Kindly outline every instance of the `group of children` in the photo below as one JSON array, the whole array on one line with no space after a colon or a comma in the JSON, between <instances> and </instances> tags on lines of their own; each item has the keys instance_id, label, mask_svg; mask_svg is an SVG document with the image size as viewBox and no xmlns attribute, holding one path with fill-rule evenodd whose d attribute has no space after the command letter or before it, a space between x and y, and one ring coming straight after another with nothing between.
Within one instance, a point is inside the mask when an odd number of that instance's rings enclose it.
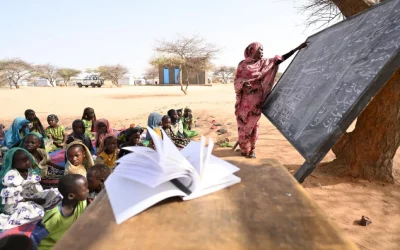
<instances>
[{"instance_id":1,"label":"group of children","mask_svg":"<svg viewBox=\"0 0 400 250\"><path fill-rule=\"evenodd\" d=\"M60 123L57 115L51 114L46 118L49 126L45 129L33 110L27 110L24 117L17 117L7 131L0 123L0 160L1 164L0 175L1 180L0 189L0 232L26 224L41 221L48 233L38 244L38 249L51 249L54 245L77 219L84 210L103 188L105 181L117 164L117 159L129 153L124 147L137 146L147 146L156 149L148 132L143 139L144 128L132 126L122 131L114 131L107 119L96 119L95 111L91 108L85 108L81 119L72 122L72 131L69 135ZM190 138L197 136L197 132L191 129L195 126L190 107L183 110L169 110L167 115L163 116L157 113L151 113L148 119L148 125L162 138L161 128L178 148L183 148L190 142ZM52 162L49 152L65 150L65 166Z\"/></svg>"}]
</instances>

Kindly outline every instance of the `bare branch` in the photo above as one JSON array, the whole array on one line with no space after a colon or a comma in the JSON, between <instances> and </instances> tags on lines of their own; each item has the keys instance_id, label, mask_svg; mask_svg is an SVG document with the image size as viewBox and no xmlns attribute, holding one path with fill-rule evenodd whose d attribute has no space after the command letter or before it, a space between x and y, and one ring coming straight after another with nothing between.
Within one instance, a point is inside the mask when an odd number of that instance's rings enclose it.
<instances>
[{"instance_id":1,"label":"bare branch","mask_svg":"<svg viewBox=\"0 0 400 250\"><path fill-rule=\"evenodd\" d=\"M44 64L46 65L38 65L34 66L34 73L37 77L45 79L49 81L50 85L54 87L57 79L59 78L58 72L58 68L53 65L49 64Z\"/></svg>"},{"instance_id":2,"label":"bare branch","mask_svg":"<svg viewBox=\"0 0 400 250\"><path fill-rule=\"evenodd\" d=\"M106 80L111 80L111 81L114 85L118 86L118 80L122 78L127 74L129 73L129 70L125 66L118 64L116 65L104 65L97 68L94 72L99 73L100 77L104 78Z\"/></svg>"},{"instance_id":3,"label":"bare branch","mask_svg":"<svg viewBox=\"0 0 400 250\"><path fill-rule=\"evenodd\" d=\"M223 83L227 84L229 82L229 78L232 78L234 75L236 71L236 69L235 67L221 66L215 69L217 70L214 71L214 75L222 79Z\"/></svg>"}]
</instances>

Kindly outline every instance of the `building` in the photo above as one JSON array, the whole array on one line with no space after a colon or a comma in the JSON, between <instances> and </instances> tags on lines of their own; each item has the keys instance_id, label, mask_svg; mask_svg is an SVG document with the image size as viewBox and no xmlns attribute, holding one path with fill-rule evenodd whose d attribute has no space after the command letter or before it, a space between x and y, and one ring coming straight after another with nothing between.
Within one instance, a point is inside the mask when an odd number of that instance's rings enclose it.
<instances>
[{"instance_id":1,"label":"building","mask_svg":"<svg viewBox=\"0 0 400 250\"><path fill-rule=\"evenodd\" d=\"M178 82L179 76L179 67L175 66L165 67L161 66L160 68L159 66L159 84L179 84L179 80ZM207 71L192 71L189 76L189 80L190 84L199 84L199 85L203 84L203 85L208 83ZM182 69L182 79L187 79L186 71Z\"/></svg>"}]
</instances>

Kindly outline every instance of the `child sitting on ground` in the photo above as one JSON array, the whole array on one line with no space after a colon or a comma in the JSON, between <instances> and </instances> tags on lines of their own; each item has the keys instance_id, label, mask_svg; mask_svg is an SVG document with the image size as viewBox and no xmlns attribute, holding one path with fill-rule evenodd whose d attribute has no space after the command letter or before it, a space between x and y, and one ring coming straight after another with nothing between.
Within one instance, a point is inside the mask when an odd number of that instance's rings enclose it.
<instances>
[{"instance_id":1,"label":"child sitting on ground","mask_svg":"<svg viewBox=\"0 0 400 250\"><path fill-rule=\"evenodd\" d=\"M91 154L86 146L82 143L78 141L74 141L67 145L66 155L67 161L65 168L64 175L71 174L80 174L86 178L87 170L88 169L94 165L94 163Z\"/></svg>"},{"instance_id":2,"label":"child sitting on ground","mask_svg":"<svg viewBox=\"0 0 400 250\"><path fill-rule=\"evenodd\" d=\"M53 208L62 198L57 189L52 189L44 190L39 183L41 179L39 175L34 172L33 168L38 168L31 154L23 148L12 148L5 154L3 164L0 173L0 179L2 180L0 184L1 191L0 195L1 199L0 206L0 230L7 230L21 225L39 220L44 216L44 210Z\"/></svg>"},{"instance_id":3,"label":"child sitting on ground","mask_svg":"<svg viewBox=\"0 0 400 250\"><path fill-rule=\"evenodd\" d=\"M109 134L105 136L99 151L96 159L96 163L100 163L104 164L110 168L111 169L115 167L118 154L117 139L114 135L110 134Z\"/></svg>"},{"instance_id":4,"label":"child sitting on ground","mask_svg":"<svg viewBox=\"0 0 400 250\"><path fill-rule=\"evenodd\" d=\"M107 134L113 134L113 130L111 126L110 125L108 120L103 118L96 121L94 128L95 136L95 145L98 150L102 150L99 148L104 138Z\"/></svg>"},{"instance_id":5,"label":"child sitting on ground","mask_svg":"<svg viewBox=\"0 0 400 250\"><path fill-rule=\"evenodd\" d=\"M63 172L64 168L52 162L50 157L44 148L44 142L43 138L40 133L32 132L27 135L27 136L23 138L21 142L20 147L25 149L30 153L40 169L41 173L41 177L44 177L48 175L49 165L52 173L59 171L56 171L52 170L52 166L53 167Z\"/></svg>"},{"instance_id":6,"label":"child sitting on ground","mask_svg":"<svg viewBox=\"0 0 400 250\"><path fill-rule=\"evenodd\" d=\"M8 147L6 148L11 148L19 145L22 138L26 136L29 132L29 124L30 122L26 119L21 117L17 117L13 122L11 126L6 132L4 137L3 146Z\"/></svg>"},{"instance_id":7,"label":"child sitting on ground","mask_svg":"<svg viewBox=\"0 0 400 250\"><path fill-rule=\"evenodd\" d=\"M46 212L42 222L49 233L40 243L38 247L39 250L51 250L60 238L61 239L65 233L81 215L87 206L88 186L88 182L84 176L76 174L72 174L70 175L64 176L59 180L58 189L63 197L62 202L57 206Z\"/></svg>"},{"instance_id":8,"label":"child sitting on ground","mask_svg":"<svg viewBox=\"0 0 400 250\"><path fill-rule=\"evenodd\" d=\"M49 127L47 127L45 131L47 135L53 142L52 146L50 148L50 152L58 149L63 148L66 146L66 142L68 138L65 129L62 125L58 125L59 120L57 116L53 114L52 114L47 117L47 121L49 125Z\"/></svg>"},{"instance_id":9,"label":"child sitting on ground","mask_svg":"<svg viewBox=\"0 0 400 250\"><path fill-rule=\"evenodd\" d=\"M172 140L176 147L180 148L181 149L188 145L190 143L190 139L184 138L179 138L171 129L171 119L169 116L165 115L162 119L162 128L169 138ZM159 128L155 128L154 131L159 135L162 137L162 134L160 129ZM154 145L152 141L151 140L151 145Z\"/></svg>"},{"instance_id":10,"label":"child sitting on ground","mask_svg":"<svg viewBox=\"0 0 400 250\"><path fill-rule=\"evenodd\" d=\"M183 126L182 122L177 113L176 110L172 109L167 113L170 118L171 121L170 126L171 131L179 138L185 138L184 134L183 133Z\"/></svg>"},{"instance_id":11,"label":"child sitting on ground","mask_svg":"<svg viewBox=\"0 0 400 250\"><path fill-rule=\"evenodd\" d=\"M145 146L141 141L141 134L142 134L144 130L140 127L133 127L135 128L130 128L126 130L126 133L125 133L128 140L128 142L120 145L120 150L118 156L118 158L120 158L125 155L131 153L131 151L126 150L122 149L125 147L138 146Z\"/></svg>"},{"instance_id":12,"label":"child sitting on ground","mask_svg":"<svg viewBox=\"0 0 400 250\"><path fill-rule=\"evenodd\" d=\"M93 108L88 107L84 109L82 117L82 120L84 124L85 128L85 134L88 135L91 140L93 140L95 137L93 133L94 129L94 126L96 122L96 116Z\"/></svg>"},{"instance_id":13,"label":"child sitting on ground","mask_svg":"<svg viewBox=\"0 0 400 250\"><path fill-rule=\"evenodd\" d=\"M198 132L193 130L192 131L193 121L192 110L188 107L187 106L184 110L184 113L182 118L183 128L184 135L188 138L191 138L198 135Z\"/></svg>"},{"instance_id":14,"label":"child sitting on ground","mask_svg":"<svg viewBox=\"0 0 400 250\"><path fill-rule=\"evenodd\" d=\"M30 129L30 132L34 132L39 133L45 138L47 138L44 128L41 123L39 119L36 115L34 110L28 109L25 112L25 118L31 122L32 126Z\"/></svg>"},{"instance_id":15,"label":"child sitting on ground","mask_svg":"<svg viewBox=\"0 0 400 250\"><path fill-rule=\"evenodd\" d=\"M88 186L89 190L88 203L90 204L103 189L104 188L104 184L109 175L111 174L112 170L105 165L103 164L97 164L87 170L87 174Z\"/></svg>"},{"instance_id":16,"label":"child sitting on ground","mask_svg":"<svg viewBox=\"0 0 400 250\"><path fill-rule=\"evenodd\" d=\"M67 140L66 143L69 144L74 141L79 141L83 143L89 150L92 155L94 155L94 149L90 138L85 133L85 126L83 121L81 120L75 120L72 124L73 133L69 135Z\"/></svg>"}]
</instances>

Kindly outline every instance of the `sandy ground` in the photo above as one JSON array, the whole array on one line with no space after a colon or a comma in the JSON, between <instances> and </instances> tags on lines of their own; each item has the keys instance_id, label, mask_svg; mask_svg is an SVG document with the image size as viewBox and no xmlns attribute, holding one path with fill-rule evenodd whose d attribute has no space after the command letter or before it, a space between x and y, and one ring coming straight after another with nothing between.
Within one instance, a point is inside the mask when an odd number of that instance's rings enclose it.
<instances>
[{"instance_id":1,"label":"sandy ground","mask_svg":"<svg viewBox=\"0 0 400 250\"><path fill-rule=\"evenodd\" d=\"M233 114L235 96L231 85L215 85L211 87L203 87L189 86L189 95L185 96L177 87L155 87L151 86L112 88L45 88L0 89L0 122L8 127L16 116L23 116L24 110L29 108L35 110L39 118L45 123L47 115L53 113L58 115L62 124L69 127L73 120L81 117L84 107L91 107L95 109L97 118L107 118L115 128L123 128L132 123L145 126L148 114L153 111L165 114L169 109L190 106L199 126L197 130L207 136L212 136L215 140L229 138L234 143L237 138L235 118ZM394 174L396 181L394 185L389 185L348 178L339 178L325 174L318 169L303 184L308 192L331 219L362 249L399 249L400 243L400 153L399 150L394 160ZM256 153L258 158L277 158L292 174L303 162L303 158L267 120L264 116L261 120L261 133ZM215 131L210 129L211 123L214 119L219 123L223 124L222 128L228 129L228 133L222 136L218 136ZM368 216L374 222L367 227L354 225L354 221L360 219L362 215ZM323 161L331 161L335 156L330 152ZM237 154L225 148L228 154Z\"/></svg>"}]
</instances>

